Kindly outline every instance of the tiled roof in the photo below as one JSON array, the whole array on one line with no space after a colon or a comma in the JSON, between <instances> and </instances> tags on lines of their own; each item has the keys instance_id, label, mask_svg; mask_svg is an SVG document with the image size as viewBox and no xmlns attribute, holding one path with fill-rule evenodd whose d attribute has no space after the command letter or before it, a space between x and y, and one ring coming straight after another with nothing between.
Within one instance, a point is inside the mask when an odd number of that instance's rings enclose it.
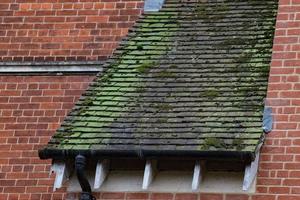
<instances>
[{"instance_id":1,"label":"tiled roof","mask_svg":"<svg viewBox=\"0 0 300 200\"><path fill-rule=\"evenodd\" d=\"M144 13L114 54L113 58L105 64L106 72L100 73L57 131L45 149L40 153L66 151L70 152L87 151L95 151L114 152L131 151L142 152L147 150L156 152L173 151L178 152L182 151L205 152L247 152L254 153L263 136L262 123L262 116L267 87L275 20L277 9L277 0L214 0L200 1L166 0L165 4L159 12Z\"/></svg>"}]
</instances>

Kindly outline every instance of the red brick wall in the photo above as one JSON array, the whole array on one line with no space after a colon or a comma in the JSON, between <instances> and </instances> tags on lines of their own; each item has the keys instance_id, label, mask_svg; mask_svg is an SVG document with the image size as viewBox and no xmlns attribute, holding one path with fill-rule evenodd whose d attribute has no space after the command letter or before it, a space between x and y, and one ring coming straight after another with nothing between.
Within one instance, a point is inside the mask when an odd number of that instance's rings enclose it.
<instances>
[{"instance_id":1,"label":"red brick wall","mask_svg":"<svg viewBox=\"0 0 300 200\"><path fill-rule=\"evenodd\" d=\"M258 192L263 193L273 194L278 197L277 200L283 200L300 199L300 0L280 0L280 5L277 19L276 34L273 50L273 56L269 81L268 98L269 105L272 106L274 115L274 131L269 134L264 146L260 166L260 170L257 188Z\"/></svg>"},{"instance_id":2,"label":"red brick wall","mask_svg":"<svg viewBox=\"0 0 300 200\"><path fill-rule=\"evenodd\" d=\"M59 126L67 112L73 107L74 103L85 89L86 89L93 76L79 76L0 76L0 174L0 200L13 199L64 199L61 192L52 194L52 186L53 180L49 178L50 161L43 161L38 158L37 151L42 144L46 144L50 137Z\"/></svg>"},{"instance_id":3,"label":"red brick wall","mask_svg":"<svg viewBox=\"0 0 300 200\"><path fill-rule=\"evenodd\" d=\"M62 61L69 60L73 61L100 60L104 59L111 54L113 50L117 45L122 36L126 35L128 28L132 26L135 21L140 14L143 6L143 0L0 0L0 61Z\"/></svg>"},{"instance_id":4,"label":"red brick wall","mask_svg":"<svg viewBox=\"0 0 300 200\"><path fill-rule=\"evenodd\" d=\"M48 178L50 161L42 161L38 159L36 150L42 145L46 143L75 101L91 80L91 76L10 76L1 76L0 82L0 199L25 199L71 199L77 196L73 194L66 194L64 189L52 193L53 176ZM95 195L100 199L139 199L206 200L300 200L300 35L300 0L280 0L280 4L273 53L268 94L268 103L273 109L275 121L273 130L268 136L262 151L257 184L257 193L253 195L213 194L171 194L167 193L159 194L137 193L100 193Z\"/></svg>"}]
</instances>

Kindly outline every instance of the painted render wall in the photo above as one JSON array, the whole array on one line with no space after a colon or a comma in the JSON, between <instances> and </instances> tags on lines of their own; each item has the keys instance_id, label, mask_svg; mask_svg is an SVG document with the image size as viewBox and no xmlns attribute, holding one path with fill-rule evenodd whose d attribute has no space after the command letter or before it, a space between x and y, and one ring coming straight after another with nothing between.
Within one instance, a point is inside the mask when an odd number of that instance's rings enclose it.
<instances>
[{"instance_id":1,"label":"painted render wall","mask_svg":"<svg viewBox=\"0 0 300 200\"><path fill-rule=\"evenodd\" d=\"M26 75L12 76L0 75L0 82L0 200L55 199L75 199L78 194L66 194L64 188L52 193L53 175L49 178L50 161L41 161L37 156L37 149L47 142L76 100L84 90L95 75L64 75L60 76L52 75L34 76ZM260 162L256 193L252 195L238 194L200 194L196 193L190 194L156 193L96 193L97 199L127 199L200 200L300 200L300 0L279 0L280 4L277 20L268 92L268 104L272 107L275 120L274 129L267 137L266 143L263 147ZM38 2L34 0L3 0L7 3L23 4L23 2ZM46 0L56 2L63 2L59 0ZM105 0L110 3L118 0ZM6 4L2 0L0 7ZM98 55L108 55L103 53ZM16 54L16 58L20 56Z\"/></svg>"}]
</instances>

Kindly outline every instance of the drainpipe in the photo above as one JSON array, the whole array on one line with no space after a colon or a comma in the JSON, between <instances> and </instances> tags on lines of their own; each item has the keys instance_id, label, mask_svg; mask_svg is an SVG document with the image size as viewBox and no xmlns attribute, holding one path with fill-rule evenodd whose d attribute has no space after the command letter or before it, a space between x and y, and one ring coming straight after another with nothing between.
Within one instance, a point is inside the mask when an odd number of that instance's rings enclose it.
<instances>
[{"instance_id":1,"label":"drainpipe","mask_svg":"<svg viewBox=\"0 0 300 200\"><path fill-rule=\"evenodd\" d=\"M78 200L95 200L95 197L93 196L92 195L91 187L89 183L85 174L86 160L86 158L85 157L81 155L77 155L75 159L75 167L78 180L82 189L82 194L81 192L80 199Z\"/></svg>"}]
</instances>

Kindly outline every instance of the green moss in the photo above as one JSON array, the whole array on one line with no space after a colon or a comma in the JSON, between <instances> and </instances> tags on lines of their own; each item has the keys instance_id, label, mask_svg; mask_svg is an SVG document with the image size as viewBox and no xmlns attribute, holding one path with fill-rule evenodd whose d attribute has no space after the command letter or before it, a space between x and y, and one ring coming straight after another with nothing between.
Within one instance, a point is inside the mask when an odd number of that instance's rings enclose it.
<instances>
[{"instance_id":1,"label":"green moss","mask_svg":"<svg viewBox=\"0 0 300 200\"><path fill-rule=\"evenodd\" d=\"M242 53L239 57L235 59L236 62L241 63L247 62L253 57L254 53L255 52L246 52Z\"/></svg>"},{"instance_id":2,"label":"green moss","mask_svg":"<svg viewBox=\"0 0 300 200\"><path fill-rule=\"evenodd\" d=\"M87 106L92 106L93 104L93 100L91 98L87 98L83 101L82 105Z\"/></svg>"},{"instance_id":3,"label":"green moss","mask_svg":"<svg viewBox=\"0 0 300 200\"><path fill-rule=\"evenodd\" d=\"M166 118L160 118L156 120L156 123L167 123L168 119Z\"/></svg>"},{"instance_id":4,"label":"green moss","mask_svg":"<svg viewBox=\"0 0 300 200\"><path fill-rule=\"evenodd\" d=\"M200 18L203 18L208 16L208 13L206 9L206 5L202 4L204 3L199 2L196 7L195 12L196 16Z\"/></svg>"},{"instance_id":5,"label":"green moss","mask_svg":"<svg viewBox=\"0 0 300 200\"><path fill-rule=\"evenodd\" d=\"M66 132L62 133L63 132L58 132L54 135L53 140L57 139L56 140L59 138L60 138L64 137ZM52 142L55 143L57 142Z\"/></svg>"},{"instance_id":6,"label":"green moss","mask_svg":"<svg viewBox=\"0 0 300 200\"><path fill-rule=\"evenodd\" d=\"M238 150L242 150L244 148L243 141L241 138L235 138L232 143L233 147L234 147Z\"/></svg>"},{"instance_id":7,"label":"green moss","mask_svg":"<svg viewBox=\"0 0 300 200\"><path fill-rule=\"evenodd\" d=\"M151 67L155 65L155 62L153 62L147 61L149 62L145 62L139 65L136 69L139 73L145 73L149 71Z\"/></svg>"},{"instance_id":8,"label":"green moss","mask_svg":"<svg viewBox=\"0 0 300 200\"><path fill-rule=\"evenodd\" d=\"M173 64L168 67L172 68L178 68L178 66L174 64Z\"/></svg>"},{"instance_id":9,"label":"green moss","mask_svg":"<svg viewBox=\"0 0 300 200\"><path fill-rule=\"evenodd\" d=\"M155 75L159 78L172 78L176 77L176 73L169 72L166 70L164 70L159 72Z\"/></svg>"},{"instance_id":10,"label":"green moss","mask_svg":"<svg viewBox=\"0 0 300 200\"><path fill-rule=\"evenodd\" d=\"M137 44L137 50L143 50L143 45L139 44L138 46Z\"/></svg>"},{"instance_id":11,"label":"green moss","mask_svg":"<svg viewBox=\"0 0 300 200\"><path fill-rule=\"evenodd\" d=\"M158 109L160 111L168 111L172 109L172 106L166 103L158 103L156 104L155 105L156 109Z\"/></svg>"},{"instance_id":12,"label":"green moss","mask_svg":"<svg viewBox=\"0 0 300 200\"><path fill-rule=\"evenodd\" d=\"M82 112L82 114L80 115L87 117L91 116L91 114L87 112Z\"/></svg>"},{"instance_id":13,"label":"green moss","mask_svg":"<svg viewBox=\"0 0 300 200\"><path fill-rule=\"evenodd\" d=\"M218 149L222 149L227 147L227 146L223 140L219 138L206 138L204 141L203 147L202 148L206 150L208 150L213 147Z\"/></svg>"},{"instance_id":14,"label":"green moss","mask_svg":"<svg viewBox=\"0 0 300 200\"><path fill-rule=\"evenodd\" d=\"M199 2L196 7L195 12L196 17L197 17L204 20L204 21L208 23L212 23L222 19L224 18L229 10L229 9L228 5L224 3L224 2L220 4L219 2L218 4L211 6L207 6L205 3Z\"/></svg>"},{"instance_id":15,"label":"green moss","mask_svg":"<svg viewBox=\"0 0 300 200\"><path fill-rule=\"evenodd\" d=\"M146 88L142 87L140 87L136 89L136 92L139 93L144 93L146 90Z\"/></svg>"},{"instance_id":16,"label":"green moss","mask_svg":"<svg viewBox=\"0 0 300 200\"><path fill-rule=\"evenodd\" d=\"M230 49L232 46L237 45L245 45L247 44L247 40L246 40L242 38L235 38L233 39L228 39L219 43L217 46L218 47L222 48L226 48Z\"/></svg>"},{"instance_id":17,"label":"green moss","mask_svg":"<svg viewBox=\"0 0 300 200\"><path fill-rule=\"evenodd\" d=\"M206 97L207 97L211 99L212 99L219 96L219 92L216 90L208 90L204 92L199 95Z\"/></svg>"}]
</instances>

